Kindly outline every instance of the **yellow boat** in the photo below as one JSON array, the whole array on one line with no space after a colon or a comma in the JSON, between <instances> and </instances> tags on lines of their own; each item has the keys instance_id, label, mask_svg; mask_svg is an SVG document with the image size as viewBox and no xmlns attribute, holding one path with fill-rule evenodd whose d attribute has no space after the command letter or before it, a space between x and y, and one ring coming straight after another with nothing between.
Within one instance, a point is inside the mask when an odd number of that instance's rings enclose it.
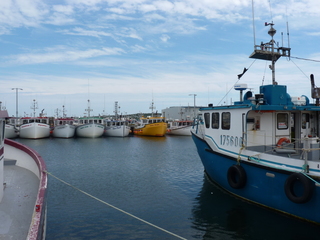
<instances>
[{"instance_id":1,"label":"yellow boat","mask_svg":"<svg viewBox=\"0 0 320 240\"><path fill-rule=\"evenodd\" d=\"M166 123L164 118L162 117L142 117L141 119L140 117L140 122L138 124L134 129L134 133L135 135L148 136L159 136L161 137L165 135L167 130L167 123Z\"/></svg>"}]
</instances>

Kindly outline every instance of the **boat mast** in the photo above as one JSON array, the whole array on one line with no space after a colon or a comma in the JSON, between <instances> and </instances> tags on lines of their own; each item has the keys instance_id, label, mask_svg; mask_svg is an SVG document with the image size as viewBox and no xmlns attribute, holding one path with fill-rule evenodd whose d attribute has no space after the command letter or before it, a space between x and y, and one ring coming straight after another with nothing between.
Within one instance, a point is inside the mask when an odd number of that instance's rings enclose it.
<instances>
[{"instance_id":1,"label":"boat mast","mask_svg":"<svg viewBox=\"0 0 320 240\"><path fill-rule=\"evenodd\" d=\"M276 61L274 53L274 44L275 42L273 37L276 33L276 31L273 27L274 24L272 23L267 23L264 25L270 25L270 29L269 29L268 33L271 37L272 38L270 42L272 49L272 64L270 68L271 68L272 72L272 84L275 85L276 85L275 78L275 63Z\"/></svg>"},{"instance_id":2,"label":"boat mast","mask_svg":"<svg viewBox=\"0 0 320 240\"><path fill-rule=\"evenodd\" d=\"M88 98L88 108L84 110L88 112L88 117L90 117L90 112L94 110L90 108L90 101Z\"/></svg>"},{"instance_id":3,"label":"boat mast","mask_svg":"<svg viewBox=\"0 0 320 240\"><path fill-rule=\"evenodd\" d=\"M31 109L33 109L33 116L34 118L36 113L35 110L39 108L38 107L37 103L35 99L33 99L33 106L32 104Z\"/></svg>"},{"instance_id":4,"label":"boat mast","mask_svg":"<svg viewBox=\"0 0 320 240\"><path fill-rule=\"evenodd\" d=\"M276 34L276 30L273 27L274 23L267 23L266 21L265 26L270 26L268 33L271 37L271 41L270 41L266 43L261 42L260 46L259 44L254 46L254 51L250 56L250 58L252 58L271 61L271 65L269 66L272 71L272 84L277 86L277 82L275 80L275 64L276 62L281 56L290 57L290 52L291 48L287 47L279 47L275 46L274 35Z\"/></svg>"},{"instance_id":5,"label":"boat mast","mask_svg":"<svg viewBox=\"0 0 320 240\"><path fill-rule=\"evenodd\" d=\"M118 101L115 101L115 106L114 110L115 116L115 120L118 120Z\"/></svg>"},{"instance_id":6,"label":"boat mast","mask_svg":"<svg viewBox=\"0 0 320 240\"><path fill-rule=\"evenodd\" d=\"M62 107L63 108L62 112L63 114L63 118L66 118L66 112L64 104Z\"/></svg>"},{"instance_id":7,"label":"boat mast","mask_svg":"<svg viewBox=\"0 0 320 240\"><path fill-rule=\"evenodd\" d=\"M153 110L157 108L154 106L154 102L152 98L151 106L148 108L151 109L152 113L151 111L152 114L151 117L153 117Z\"/></svg>"}]
</instances>

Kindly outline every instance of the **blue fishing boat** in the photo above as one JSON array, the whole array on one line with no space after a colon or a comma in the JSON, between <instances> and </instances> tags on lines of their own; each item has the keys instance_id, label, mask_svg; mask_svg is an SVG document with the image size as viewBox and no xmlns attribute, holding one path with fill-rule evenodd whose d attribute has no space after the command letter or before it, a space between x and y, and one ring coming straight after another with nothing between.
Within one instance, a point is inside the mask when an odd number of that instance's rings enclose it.
<instances>
[{"instance_id":1,"label":"blue fishing boat","mask_svg":"<svg viewBox=\"0 0 320 240\"><path fill-rule=\"evenodd\" d=\"M290 96L285 85L279 85L275 80L275 63L281 57L290 58L290 48L278 46L273 38L276 32L273 23L266 23L270 28L268 32L272 41L254 46L254 51L250 56L251 58L271 61L272 79L272 84L260 86L259 94L255 94L244 84L237 84L233 87L239 92L239 100L230 105L218 106L209 105L201 109L192 131L192 135L207 176L215 183L228 192L238 197L266 207L301 219L320 224L320 156L319 152L320 120L320 88L315 87L314 75L310 75L311 96L314 103L305 95L297 96ZM243 73L238 75L239 79L248 69L244 69Z\"/></svg>"}]
</instances>

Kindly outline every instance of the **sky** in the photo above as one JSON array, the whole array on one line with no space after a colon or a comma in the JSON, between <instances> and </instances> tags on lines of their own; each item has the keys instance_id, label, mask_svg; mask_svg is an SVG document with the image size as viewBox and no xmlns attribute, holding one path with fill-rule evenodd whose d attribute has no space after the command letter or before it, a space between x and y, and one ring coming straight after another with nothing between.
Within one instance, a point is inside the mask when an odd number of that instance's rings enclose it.
<instances>
[{"instance_id":1,"label":"sky","mask_svg":"<svg viewBox=\"0 0 320 240\"><path fill-rule=\"evenodd\" d=\"M316 86L320 81L320 0L146 0L0 0L0 95L1 107L7 109L10 116L15 116L18 107L18 116L31 116L42 112L48 116L61 116L63 105L68 116L82 116L86 113L85 109L92 108L91 115L107 115L114 114L116 100L118 104L118 114L126 114L151 112L151 103L154 102L154 112L173 106L207 106L210 102L215 105L228 104L239 99L239 92L233 89L234 84L246 84L255 93L259 93L259 86L272 83L269 62L249 58L256 44L272 40L268 34L269 26L265 26L265 22L269 23L273 22L277 32L274 38L279 46L291 47L291 58L280 58L276 65L276 81L281 85L286 85L290 96L307 95L312 103L309 76L314 73ZM242 73L244 67L249 69L239 81L237 75ZM36 110L32 109L36 101Z\"/></svg>"}]
</instances>

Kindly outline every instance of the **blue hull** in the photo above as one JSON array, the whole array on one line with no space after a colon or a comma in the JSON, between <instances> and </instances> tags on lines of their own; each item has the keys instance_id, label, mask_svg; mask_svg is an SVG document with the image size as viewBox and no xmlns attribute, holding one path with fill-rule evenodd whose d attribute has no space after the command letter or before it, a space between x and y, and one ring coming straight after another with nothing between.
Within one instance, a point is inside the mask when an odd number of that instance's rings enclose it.
<instances>
[{"instance_id":1,"label":"blue hull","mask_svg":"<svg viewBox=\"0 0 320 240\"><path fill-rule=\"evenodd\" d=\"M288 199L285 193L285 183L287 179L292 172L274 169L269 167L260 167L248 162L241 161L241 165L246 172L247 178L245 186L239 189L232 188L229 184L227 176L229 168L233 165L237 164L237 159L228 157L212 151L208 144L203 140L192 134L192 136L205 170L211 180L230 193L244 199L287 214L309 221L320 224L320 187L314 186L313 193L311 199L305 203L295 203Z\"/></svg>"}]
</instances>

